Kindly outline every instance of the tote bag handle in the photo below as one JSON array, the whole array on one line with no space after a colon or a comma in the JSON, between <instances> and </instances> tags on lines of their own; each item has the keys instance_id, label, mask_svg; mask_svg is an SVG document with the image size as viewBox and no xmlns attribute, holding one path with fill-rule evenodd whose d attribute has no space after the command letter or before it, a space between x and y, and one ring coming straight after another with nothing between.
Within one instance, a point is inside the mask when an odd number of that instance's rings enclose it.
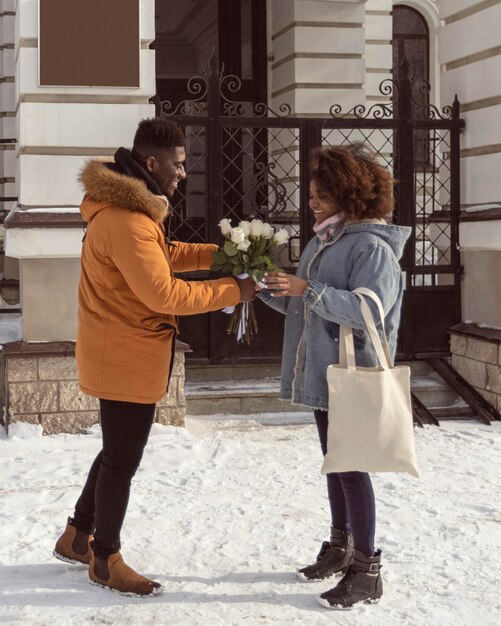
<instances>
[{"instance_id":1,"label":"tote bag handle","mask_svg":"<svg viewBox=\"0 0 501 626\"><path fill-rule=\"evenodd\" d=\"M385 314L380 300L376 293L367 288L361 287L353 291L360 300L361 312L375 350L380 364L386 371L392 367L392 361L384 327ZM340 325L340 339L339 366L352 370L356 369L353 333L351 328L343 325ZM383 331L383 343L380 339L371 310L364 297L368 297L376 303L381 320Z\"/></svg>"},{"instance_id":2,"label":"tote bag handle","mask_svg":"<svg viewBox=\"0 0 501 626\"><path fill-rule=\"evenodd\" d=\"M344 325L340 325L340 335L339 340L340 344L339 351L339 366L345 369L356 370L355 356L354 343L352 329L349 327Z\"/></svg>"},{"instance_id":3,"label":"tote bag handle","mask_svg":"<svg viewBox=\"0 0 501 626\"><path fill-rule=\"evenodd\" d=\"M362 287L354 290L354 292L360 300L361 311L381 366L386 370L392 368L392 361L388 343L384 326L385 316L382 304L376 293L367 288ZM383 341L381 341L371 310L366 301L365 297L368 297L374 301L377 306L381 321L382 329Z\"/></svg>"}]
</instances>

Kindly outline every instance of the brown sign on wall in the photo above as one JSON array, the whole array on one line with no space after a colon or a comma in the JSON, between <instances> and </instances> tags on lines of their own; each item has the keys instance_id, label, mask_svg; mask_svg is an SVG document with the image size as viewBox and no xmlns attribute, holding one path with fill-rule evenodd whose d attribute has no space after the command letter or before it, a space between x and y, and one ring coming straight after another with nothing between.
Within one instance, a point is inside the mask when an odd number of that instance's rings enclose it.
<instances>
[{"instance_id":1,"label":"brown sign on wall","mask_svg":"<svg viewBox=\"0 0 501 626\"><path fill-rule=\"evenodd\" d=\"M140 0L39 0L39 86L140 87Z\"/></svg>"}]
</instances>

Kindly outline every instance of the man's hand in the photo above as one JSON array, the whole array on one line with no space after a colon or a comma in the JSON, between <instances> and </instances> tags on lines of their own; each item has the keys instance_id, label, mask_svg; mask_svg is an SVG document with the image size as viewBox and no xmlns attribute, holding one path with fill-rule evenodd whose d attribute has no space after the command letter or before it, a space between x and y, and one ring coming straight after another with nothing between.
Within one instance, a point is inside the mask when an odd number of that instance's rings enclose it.
<instances>
[{"instance_id":1,"label":"man's hand","mask_svg":"<svg viewBox=\"0 0 501 626\"><path fill-rule=\"evenodd\" d=\"M239 287L240 291L240 302L248 302L254 300L256 295L256 289L255 291L256 284L251 278L239 279L237 277L237 283Z\"/></svg>"},{"instance_id":2,"label":"man's hand","mask_svg":"<svg viewBox=\"0 0 501 626\"><path fill-rule=\"evenodd\" d=\"M302 296L308 286L308 282L295 276L281 272L270 272L265 275L264 280L266 289L269 289L274 297L293 296Z\"/></svg>"}]
</instances>

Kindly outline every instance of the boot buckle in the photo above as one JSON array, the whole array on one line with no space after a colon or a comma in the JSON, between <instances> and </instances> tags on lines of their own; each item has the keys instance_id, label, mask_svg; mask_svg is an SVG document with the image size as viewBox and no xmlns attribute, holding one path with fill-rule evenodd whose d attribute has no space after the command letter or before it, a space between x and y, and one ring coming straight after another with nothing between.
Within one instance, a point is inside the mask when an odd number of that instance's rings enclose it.
<instances>
[{"instance_id":1,"label":"boot buckle","mask_svg":"<svg viewBox=\"0 0 501 626\"><path fill-rule=\"evenodd\" d=\"M370 563L369 568L369 572L379 572L379 563Z\"/></svg>"}]
</instances>

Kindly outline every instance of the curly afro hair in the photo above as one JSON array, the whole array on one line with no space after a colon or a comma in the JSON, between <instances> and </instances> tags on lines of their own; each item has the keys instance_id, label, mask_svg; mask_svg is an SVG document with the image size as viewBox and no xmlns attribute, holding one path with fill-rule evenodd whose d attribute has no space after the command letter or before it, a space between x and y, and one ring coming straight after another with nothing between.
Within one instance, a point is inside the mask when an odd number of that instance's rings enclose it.
<instances>
[{"instance_id":1,"label":"curly afro hair","mask_svg":"<svg viewBox=\"0 0 501 626\"><path fill-rule=\"evenodd\" d=\"M158 151L172 148L185 146L185 138L181 127L172 121L162 116L144 119L140 121L134 138L133 149L144 156L155 155Z\"/></svg>"},{"instance_id":2,"label":"curly afro hair","mask_svg":"<svg viewBox=\"0 0 501 626\"><path fill-rule=\"evenodd\" d=\"M366 147L360 143L326 148L317 148L311 151L310 166L310 174L317 186L328 194L340 212L349 220L372 219L378 219L390 217L394 207L394 180L390 173L377 162L376 155L368 151Z\"/></svg>"}]
</instances>

